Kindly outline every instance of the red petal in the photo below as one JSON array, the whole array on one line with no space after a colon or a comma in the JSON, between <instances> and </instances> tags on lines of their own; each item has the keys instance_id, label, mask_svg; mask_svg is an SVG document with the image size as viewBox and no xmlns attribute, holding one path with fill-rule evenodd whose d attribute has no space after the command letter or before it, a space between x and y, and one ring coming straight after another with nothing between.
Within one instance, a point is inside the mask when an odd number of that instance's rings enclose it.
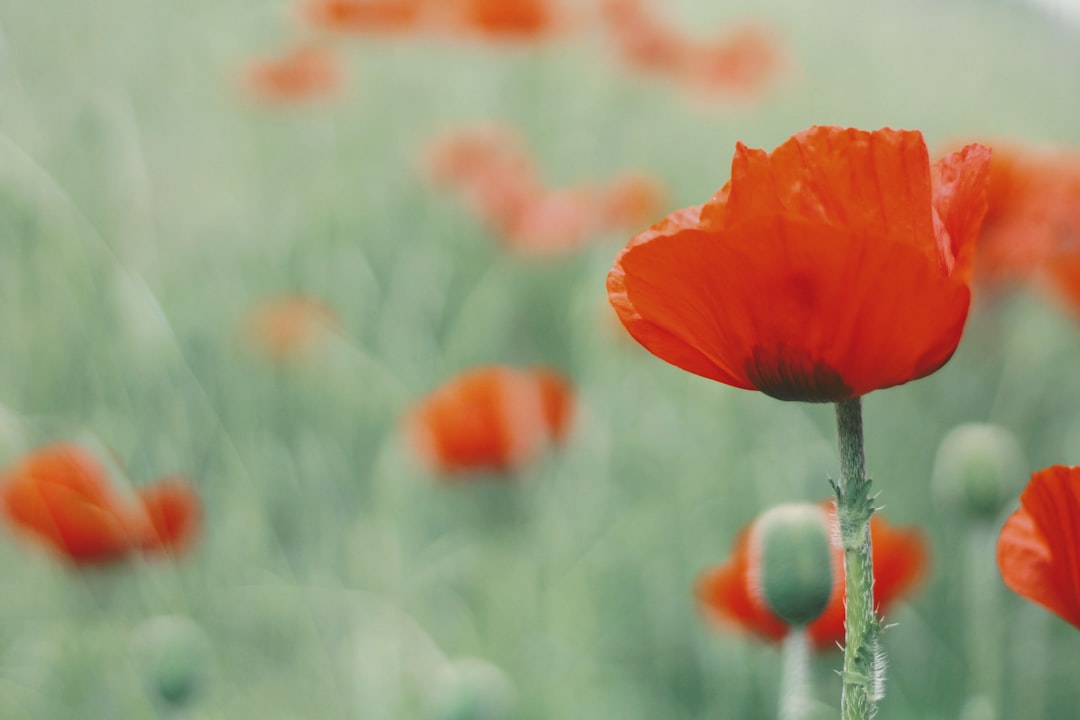
<instances>
[{"instance_id":1,"label":"red petal","mask_svg":"<svg viewBox=\"0 0 1080 720\"><path fill-rule=\"evenodd\" d=\"M990 174L990 150L982 145L972 144L955 153L947 155L932 166L933 202L936 215L944 227L948 241L947 255L955 264L954 272L966 279L970 276L976 240L988 207L987 190Z\"/></svg>"},{"instance_id":2,"label":"red petal","mask_svg":"<svg viewBox=\"0 0 1080 720\"><path fill-rule=\"evenodd\" d=\"M1075 626L1080 627L1080 467L1054 466L1034 473L1020 498L1021 506L1007 521L999 537L997 553L998 565L1007 586L1020 595L1047 608Z\"/></svg>"},{"instance_id":3,"label":"red petal","mask_svg":"<svg viewBox=\"0 0 1080 720\"><path fill-rule=\"evenodd\" d=\"M507 367L493 366L471 370L450 380L419 403L408 416L406 426L416 451L436 469L449 473L490 470L509 471L532 458L543 445L548 435L539 387L533 376Z\"/></svg>"},{"instance_id":4,"label":"red petal","mask_svg":"<svg viewBox=\"0 0 1080 720\"><path fill-rule=\"evenodd\" d=\"M173 477L164 479L138 490L139 499L145 511L148 522L140 542L141 549L152 552L178 552L187 548L194 540L201 526L201 503L195 490L185 478Z\"/></svg>"},{"instance_id":5,"label":"red petal","mask_svg":"<svg viewBox=\"0 0 1080 720\"><path fill-rule=\"evenodd\" d=\"M113 561L125 555L131 547L133 528L132 514L110 488L104 470L88 452L74 445L58 443L37 450L7 472L0 494L0 501L9 520L24 533L37 539L65 558L77 564L91 564Z\"/></svg>"},{"instance_id":6,"label":"red petal","mask_svg":"<svg viewBox=\"0 0 1080 720\"><path fill-rule=\"evenodd\" d=\"M747 632L769 640L781 640L787 633L788 627L759 602L750 591L749 566L749 542L750 528L746 528L738 535L730 558L722 565L706 573L700 580L697 587L697 596L703 609L716 619L733 625Z\"/></svg>"}]
</instances>

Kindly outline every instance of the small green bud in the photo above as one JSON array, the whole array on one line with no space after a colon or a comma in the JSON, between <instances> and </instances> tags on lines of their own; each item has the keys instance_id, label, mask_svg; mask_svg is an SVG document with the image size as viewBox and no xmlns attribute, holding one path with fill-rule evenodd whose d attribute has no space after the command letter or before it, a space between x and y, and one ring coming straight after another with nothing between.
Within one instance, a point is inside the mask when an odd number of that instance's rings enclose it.
<instances>
[{"instance_id":1,"label":"small green bud","mask_svg":"<svg viewBox=\"0 0 1080 720\"><path fill-rule=\"evenodd\" d=\"M514 701L513 689L505 673L495 666L482 660L471 658L461 658L448 663L436 684L432 717L436 720L502 720L510 717Z\"/></svg>"},{"instance_id":2,"label":"small green bud","mask_svg":"<svg viewBox=\"0 0 1080 720\"><path fill-rule=\"evenodd\" d=\"M135 646L150 687L154 694L167 705L180 706L185 705L204 683L211 652L209 641L202 629L191 619L180 616L158 616L141 623L135 634Z\"/></svg>"},{"instance_id":3,"label":"small green bud","mask_svg":"<svg viewBox=\"0 0 1080 720\"><path fill-rule=\"evenodd\" d=\"M961 510L976 518L991 520L997 516L1005 505L1019 492L1025 480L1023 452L1012 433L996 425L979 423L958 425L945 436L939 447L932 474L932 482L936 496L947 505Z\"/></svg>"},{"instance_id":4,"label":"small green bud","mask_svg":"<svg viewBox=\"0 0 1080 720\"><path fill-rule=\"evenodd\" d=\"M791 626L804 626L819 617L827 606L834 584L834 553L830 539L830 525L827 511L819 505L807 504L786 504L775 507L761 515L754 527L752 545L756 550L757 562L751 564L759 573L754 586L767 607L780 618Z\"/></svg>"}]
</instances>

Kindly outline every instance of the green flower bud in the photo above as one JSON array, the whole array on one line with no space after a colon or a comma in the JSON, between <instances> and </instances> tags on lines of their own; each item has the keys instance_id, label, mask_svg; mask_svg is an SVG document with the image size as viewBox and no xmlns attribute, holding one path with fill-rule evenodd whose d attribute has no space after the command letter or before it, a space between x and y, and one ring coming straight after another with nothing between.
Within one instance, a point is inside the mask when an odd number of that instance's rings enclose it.
<instances>
[{"instance_id":1,"label":"green flower bud","mask_svg":"<svg viewBox=\"0 0 1080 720\"><path fill-rule=\"evenodd\" d=\"M948 506L959 509L976 518L991 520L997 516L1006 504L1017 495L1026 479L1023 454L1018 442L1008 430L992 424L972 423L957 426L945 436L939 447L932 475L933 488L938 499Z\"/></svg>"},{"instance_id":2,"label":"green flower bud","mask_svg":"<svg viewBox=\"0 0 1080 720\"><path fill-rule=\"evenodd\" d=\"M185 705L204 683L211 652L209 641L202 629L190 619L182 616L157 616L146 621L136 630L135 646L150 687L154 694L167 705L180 706Z\"/></svg>"},{"instance_id":3,"label":"green flower bud","mask_svg":"<svg viewBox=\"0 0 1080 720\"><path fill-rule=\"evenodd\" d=\"M752 544L758 561L750 564L758 573L754 586L764 604L777 616L792 626L804 626L819 617L827 606L834 584L834 554L831 542L829 517L826 510L817 504L782 504L762 514L754 526Z\"/></svg>"},{"instance_id":4,"label":"green flower bud","mask_svg":"<svg viewBox=\"0 0 1080 720\"><path fill-rule=\"evenodd\" d=\"M436 685L432 717L436 720L502 720L510 717L514 701L512 686L503 671L491 664L479 659L463 658L448 663Z\"/></svg>"}]
</instances>

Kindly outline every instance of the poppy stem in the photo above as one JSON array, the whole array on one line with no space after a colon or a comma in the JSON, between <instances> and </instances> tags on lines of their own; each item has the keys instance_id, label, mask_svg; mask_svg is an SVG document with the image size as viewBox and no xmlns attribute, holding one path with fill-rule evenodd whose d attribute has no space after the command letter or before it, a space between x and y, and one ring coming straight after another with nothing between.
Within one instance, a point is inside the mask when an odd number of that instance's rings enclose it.
<instances>
[{"instance_id":1,"label":"poppy stem","mask_svg":"<svg viewBox=\"0 0 1080 720\"><path fill-rule=\"evenodd\" d=\"M792 627L783 640L782 651L782 672L778 713L779 720L805 720L809 715L812 703L809 667L810 653L808 636L805 627Z\"/></svg>"},{"instance_id":2,"label":"poppy stem","mask_svg":"<svg viewBox=\"0 0 1080 720\"><path fill-rule=\"evenodd\" d=\"M873 604L873 570L869 522L874 510L866 471L860 397L838 403L836 407L841 463L839 483L833 483L844 559L846 598L845 637L842 702L842 720L868 720L874 713L875 705L883 693L884 677L884 660L879 644L880 623Z\"/></svg>"}]
</instances>

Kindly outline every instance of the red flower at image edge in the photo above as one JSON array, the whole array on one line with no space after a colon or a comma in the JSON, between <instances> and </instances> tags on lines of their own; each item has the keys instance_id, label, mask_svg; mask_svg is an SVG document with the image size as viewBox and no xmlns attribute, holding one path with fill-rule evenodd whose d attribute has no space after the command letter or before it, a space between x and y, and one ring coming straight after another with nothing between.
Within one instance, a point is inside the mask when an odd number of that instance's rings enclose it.
<instances>
[{"instance_id":1,"label":"red flower at image edge","mask_svg":"<svg viewBox=\"0 0 1080 720\"><path fill-rule=\"evenodd\" d=\"M1080 627L1080 467L1053 466L1034 473L1020 498L1020 508L1009 517L1000 534L997 549L997 561L1004 583L1016 593L1044 607L1075 626Z\"/></svg>"},{"instance_id":2,"label":"red flower at image edge","mask_svg":"<svg viewBox=\"0 0 1080 720\"><path fill-rule=\"evenodd\" d=\"M193 488L182 478L170 478L137 489L135 501L112 488L106 471L93 455L77 445L69 443L55 443L35 450L5 472L0 483L0 506L8 523L22 535L34 540L75 565L104 564L120 560L137 548L149 551L177 551L188 547L198 529L201 507Z\"/></svg>"},{"instance_id":3,"label":"red flower at image edge","mask_svg":"<svg viewBox=\"0 0 1080 720\"><path fill-rule=\"evenodd\" d=\"M968 312L973 248L985 210L990 150L973 144L931 165L921 133L886 129L871 132L833 127L814 127L799 133L769 153L737 144L730 181L704 205L678 211L634 238L618 256L607 280L609 298L630 334L656 356L687 371L740 388L755 389L782 400L838 402L925 376L940 368L957 348Z\"/></svg>"},{"instance_id":4,"label":"red flower at image edge","mask_svg":"<svg viewBox=\"0 0 1080 720\"><path fill-rule=\"evenodd\" d=\"M753 587L754 578L760 577L750 540L754 525L750 524L737 536L731 556L724 564L705 574L698 583L697 594L702 608L709 616L767 640L780 640L787 634L788 626L769 610ZM920 532L914 529L894 528L878 515L873 515L870 526L875 578L874 587L874 603L879 612L884 612L888 606L910 591L924 575L927 563L925 543ZM806 627L816 648L823 650L833 649L844 640L845 594L842 550L834 544L834 567L836 571L828 605L821 615ZM830 523L836 524L833 503L822 503L829 515Z\"/></svg>"},{"instance_id":5,"label":"red flower at image edge","mask_svg":"<svg viewBox=\"0 0 1080 720\"><path fill-rule=\"evenodd\" d=\"M449 380L415 405L406 418L405 430L415 452L434 469L448 475L487 471L512 472L531 460L550 442L557 443L565 438L572 420L574 406L572 390L566 380L553 371L542 368L522 370L504 366L490 366L472 369Z\"/></svg>"}]
</instances>

